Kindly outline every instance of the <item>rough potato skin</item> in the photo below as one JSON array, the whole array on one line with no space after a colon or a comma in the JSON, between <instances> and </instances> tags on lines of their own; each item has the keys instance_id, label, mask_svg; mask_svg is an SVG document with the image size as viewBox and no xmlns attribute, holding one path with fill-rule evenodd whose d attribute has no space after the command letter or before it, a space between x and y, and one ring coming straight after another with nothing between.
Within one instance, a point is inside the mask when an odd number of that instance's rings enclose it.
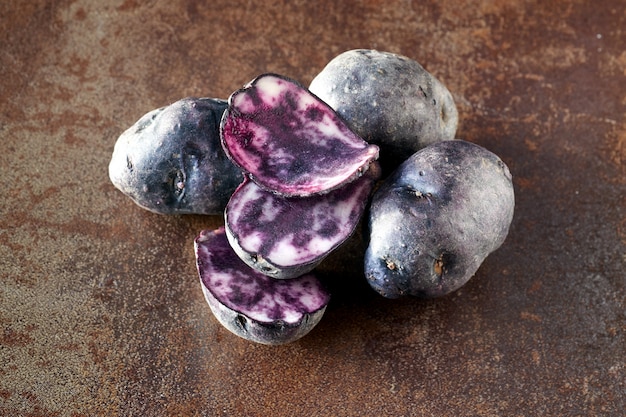
<instances>
[{"instance_id":1,"label":"rough potato skin","mask_svg":"<svg viewBox=\"0 0 626 417\"><path fill-rule=\"evenodd\" d=\"M385 297L396 298L406 295L425 297L438 297L457 290L471 278L487 256L501 246L507 236L514 212L514 194L511 172L498 156L478 145L460 139L435 143L412 155L383 183L373 196L368 219L369 241L365 256L365 275L371 287Z\"/></svg>"},{"instance_id":2,"label":"rough potato skin","mask_svg":"<svg viewBox=\"0 0 626 417\"><path fill-rule=\"evenodd\" d=\"M227 157L221 146L219 131L220 120L227 106L226 100L208 98L184 98L169 105L152 111L142 117L119 137L115 145L109 167L109 178L116 187L140 206L155 213L166 214L221 214L230 196L242 180L242 173Z\"/></svg>"},{"instance_id":3,"label":"rough potato skin","mask_svg":"<svg viewBox=\"0 0 626 417\"><path fill-rule=\"evenodd\" d=\"M445 86L417 62L405 56L368 49L358 49L344 52L330 61L327 65L311 82L309 90L332 107L356 133L368 142L380 146L380 161L385 173L389 172L415 152L429 144L443 140L454 139L458 123L458 112L451 94Z\"/></svg>"},{"instance_id":4,"label":"rough potato skin","mask_svg":"<svg viewBox=\"0 0 626 417\"><path fill-rule=\"evenodd\" d=\"M312 313L305 315L300 323L290 325L280 321L273 323L262 323L249 319L248 317L228 308L219 302L204 285L202 288L206 300L213 314L220 323L232 333L244 339L254 342L266 345L282 345L291 343L305 336L319 323L325 312L326 306Z\"/></svg>"}]
</instances>

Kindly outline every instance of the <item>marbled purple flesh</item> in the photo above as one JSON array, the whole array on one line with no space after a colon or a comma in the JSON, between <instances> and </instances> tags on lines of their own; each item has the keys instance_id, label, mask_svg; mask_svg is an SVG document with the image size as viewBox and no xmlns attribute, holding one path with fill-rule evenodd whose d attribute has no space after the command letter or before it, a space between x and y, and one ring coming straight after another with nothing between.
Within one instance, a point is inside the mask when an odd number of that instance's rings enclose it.
<instances>
[{"instance_id":1,"label":"marbled purple flesh","mask_svg":"<svg viewBox=\"0 0 626 417\"><path fill-rule=\"evenodd\" d=\"M261 187L284 196L306 196L328 192L359 177L378 156L378 147L367 143L351 130L346 125L329 106L295 81L273 74L264 74L255 79L242 89L235 92L229 97L229 106L222 119L221 126L221 140L227 155Z\"/></svg>"},{"instance_id":2,"label":"marbled purple flesh","mask_svg":"<svg viewBox=\"0 0 626 417\"><path fill-rule=\"evenodd\" d=\"M385 297L394 298L409 295L424 297L442 296L460 288L473 276L487 256L502 245L508 233L514 212L514 193L511 172L500 158L481 146L460 140L438 142L423 148L408 159L382 183L373 196L369 214L369 241L365 256L365 274L370 286Z\"/></svg>"},{"instance_id":3,"label":"marbled purple flesh","mask_svg":"<svg viewBox=\"0 0 626 417\"><path fill-rule=\"evenodd\" d=\"M225 220L227 235L232 247L244 262L263 273L279 279L293 278L312 270L331 252L352 235L365 209L375 182L379 177L380 169L375 161L369 170L359 179L323 195L308 197L285 198L274 194L263 189L250 180L245 180L232 196L225 210Z\"/></svg>"},{"instance_id":4,"label":"marbled purple flesh","mask_svg":"<svg viewBox=\"0 0 626 417\"><path fill-rule=\"evenodd\" d=\"M230 247L223 227L216 230L203 230L195 240L196 261L202 288L209 306L219 322L232 332L243 338L260 343L274 345L292 342L306 335L320 320L330 299L330 295L313 274L307 274L291 280L276 280L248 267Z\"/></svg>"}]
</instances>

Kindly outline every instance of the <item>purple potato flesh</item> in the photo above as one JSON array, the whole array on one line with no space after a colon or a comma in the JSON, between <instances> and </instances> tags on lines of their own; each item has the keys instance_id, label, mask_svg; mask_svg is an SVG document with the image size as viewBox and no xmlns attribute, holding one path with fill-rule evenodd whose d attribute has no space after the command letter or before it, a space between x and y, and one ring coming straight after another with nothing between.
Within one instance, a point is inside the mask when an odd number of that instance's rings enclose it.
<instances>
[{"instance_id":1,"label":"purple potato flesh","mask_svg":"<svg viewBox=\"0 0 626 417\"><path fill-rule=\"evenodd\" d=\"M245 339L263 344L276 345L293 342L310 332L320 320L330 299L330 295L314 275L309 274L290 280L276 280L250 268L234 253L227 240L224 227L213 231L207 230L201 232L195 241L196 262L204 295L211 309L218 321L233 333Z\"/></svg>"},{"instance_id":2,"label":"purple potato flesh","mask_svg":"<svg viewBox=\"0 0 626 417\"><path fill-rule=\"evenodd\" d=\"M309 197L289 198L278 196L263 189L250 180L245 180L232 196L225 210L225 222L228 239L235 251L245 263L263 273L279 279L284 279L296 277L312 270L331 252L352 235L366 207L371 192L380 172L378 165L375 161L369 170L357 180L323 195Z\"/></svg>"},{"instance_id":3,"label":"purple potato flesh","mask_svg":"<svg viewBox=\"0 0 626 417\"><path fill-rule=\"evenodd\" d=\"M487 256L501 246L507 236L514 212L514 193L511 172L501 159L483 147L461 140L452 140L435 143L415 153L384 181L373 195L369 215L369 241L365 256L365 274L370 286L385 297L396 298L406 295L425 297L443 296L461 287L473 276Z\"/></svg>"},{"instance_id":4,"label":"purple potato flesh","mask_svg":"<svg viewBox=\"0 0 626 417\"><path fill-rule=\"evenodd\" d=\"M243 88L233 93L229 99L229 106L221 120L221 140L227 155L261 187L284 196L307 196L325 193L357 178L368 169L369 164L378 158L378 147L367 143L352 131L347 126L330 107L295 81L273 74L265 74L256 78Z\"/></svg>"},{"instance_id":5,"label":"purple potato flesh","mask_svg":"<svg viewBox=\"0 0 626 417\"><path fill-rule=\"evenodd\" d=\"M145 114L132 126L122 133L116 142L109 166L109 177L114 186L143 208L161 214L218 214L222 212L232 193L241 182L242 172L227 158L220 143L219 124L227 105L225 100L206 98L186 98Z\"/></svg>"}]
</instances>

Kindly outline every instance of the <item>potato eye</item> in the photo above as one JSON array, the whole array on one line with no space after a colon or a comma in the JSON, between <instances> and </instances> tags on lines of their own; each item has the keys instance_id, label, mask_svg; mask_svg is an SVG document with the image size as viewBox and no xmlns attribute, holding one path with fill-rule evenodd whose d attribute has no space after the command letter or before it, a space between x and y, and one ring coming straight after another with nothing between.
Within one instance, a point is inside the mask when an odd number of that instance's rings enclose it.
<instances>
[{"instance_id":1,"label":"potato eye","mask_svg":"<svg viewBox=\"0 0 626 417\"><path fill-rule=\"evenodd\" d=\"M173 193L178 200L181 200L184 195L185 191L185 176L183 172L178 170L170 174L170 184Z\"/></svg>"}]
</instances>

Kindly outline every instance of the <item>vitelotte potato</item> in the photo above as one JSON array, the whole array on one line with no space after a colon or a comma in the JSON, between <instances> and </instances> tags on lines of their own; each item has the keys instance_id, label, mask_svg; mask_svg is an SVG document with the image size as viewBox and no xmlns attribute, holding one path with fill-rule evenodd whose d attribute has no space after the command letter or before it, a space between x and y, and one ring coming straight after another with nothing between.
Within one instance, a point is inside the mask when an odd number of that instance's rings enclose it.
<instances>
[{"instance_id":1,"label":"vitelotte potato","mask_svg":"<svg viewBox=\"0 0 626 417\"><path fill-rule=\"evenodd\" d=\"M230 196L242 179L241 171L227 158L221 146L219 135L219 122L227 106L227 101L210 98L185 98L165 107L147 113L121 135L116 142L109 166L109 176L114 186L143 208L160 214L217 214L222 212Z\"/></svg>"},{"instance_id":2,"label":"vitelotte potato","mask_svg":"<svg viewBox=\"0 0 626 417\"><path fill-rule=\"evenodd\" d=\"M370 195L380 172L378 165L375 161L364 175L340 188L321 195L287 198L276 195L263 189L247 179L234 193L225 210L225 219L226 231L230 244L243 261L251 267L267 275L281 279L297 277L314 269L327 256L353 234L369 201Z\"/></svg>"},{"instance_id":3,"label":"vitelotte potato","mask_svg":"<svg viewBox=\"0 0 626 417\"><path fill-rule=\"evenodd\" d=\"M289 280L278 280L267 276L249 267L234 253L227 240L224 227L213 231L209 230L202 231L195 241L196 262L203 292L210 307L218 321L233 333L248 340L263 344L276 345L289 343L299 339L311 331L321 319L331 296L313 274L308 274Z\"/></svg>"},{"instance_id":4,"label":"vitelotte potato","mask_svg":"<svg viewBox=\"0 0 626 417\"><path fill-rule=\"evenodd\" d=\"M311 92L330 105L361 138L380 147L380 162L386 175L413 153L432 143L455 138L458 121L458 112L451 94L443 84L416 61L404 56L387 52L365 49L345 51L330 61L326 66L311 82L309 88Z\"/></svg>"},{"instance_id":5,"label":"vitelotte potato","mask_svg":"<svg viewBox=\"0 0 626 417\"><path fill-rule=\"evenodd\" d=\"M295 81L275 74L262 74L229 97L229 106L222 119L221 126L221 137L223 146L228 156L260 186L274 193L290 197L304 197L328 192L360 177L368 168L370 163L378 158L378 146L369 144L349 129L331 108Z\"/></svg>"},{"instance_id":6,"label":"vitelotte potato","mask_svg":"<svg viewBox=\"0 0 626 417\"><path fill-rule=\"evenodd\" d=\"M461 287L473 276L488 255L502 245L508 233L514 210L514 193L511 175L508 168L499 157L484 148L466 141L454 140L435 143L417 152L402 164L380 187L373 196L369 216L369 243L365 256L365 275L370 285L384 297L395 298L405 295L432 297L445 295Z\"/></svg>"}]
</instances>

